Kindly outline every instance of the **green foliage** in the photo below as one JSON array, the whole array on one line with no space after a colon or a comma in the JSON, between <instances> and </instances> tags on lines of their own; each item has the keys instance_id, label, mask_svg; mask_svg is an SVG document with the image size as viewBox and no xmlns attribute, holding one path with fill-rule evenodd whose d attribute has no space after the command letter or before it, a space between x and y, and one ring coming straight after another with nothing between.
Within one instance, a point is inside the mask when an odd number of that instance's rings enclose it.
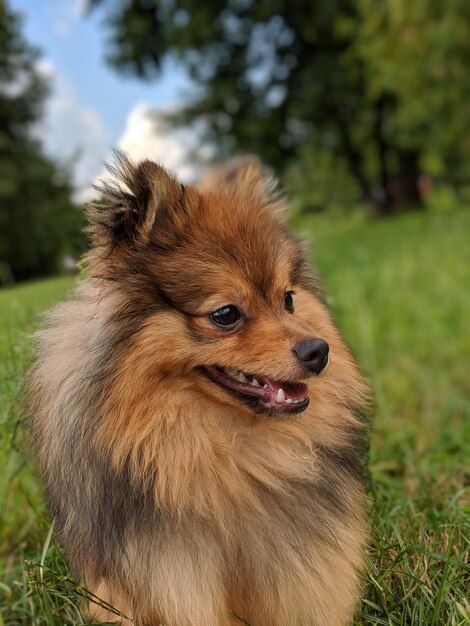
<instances>
[{"instance_id":1,"label":"green foliage","mask_svg":"<svg viewBox=\"0 0 470 626\"><path fill-rule=\"evenodd\" d=\"M296 228L305 234L324 281L334 315L372 384L377 408L372 430L370 458L372 539L368 567L364 576L364 595L355 626L463 626L469 623L468 586L468 495L464 490L470 438L470 383L467 370L470 353L469 311L470 249L467 244L470 212L454 211L446 213L415 214L384 221L326 221L324 216L299 219ZM87 594L71 577L57 548L45 541L51 524L46 517L38 479L26 457L17 401L21 373L29 358L31 344L30 333L37 313L65 295L72 285L70 278L35 283L0 292L0 467L0 570L0 625L14 626L80 624L80 598Z\"/></svg>"},{"instance_id":2,"label":"green foliage","mask_svg":"<svg viewBox=\"0 0 470 626\"><path fill-rule=\"evenodd\" d=\"M358 0L359 10L364 17L355 46L356 54L363 60L367 75L368 94L369 98L386 97L393 106L394 114L386 121L388 138L393 137L399 146L414 150L418 145L429 171L437 176L443 175L456 182L468 181L470 173L468 158L470 154L470 144L467 131L470 124L470 109L467 105L470 97L470 80L467 69L470 62L470 4L464 0L449 0L442 2L423 0L416 2L378 2L374 0Z\"/></svg>"},{"instance_id":3,"label":"green foliage","mask_svg":"<svg viewBox=\"0 0 470 626\"><path fill-rule=\"evenodd\" d=\"M341 214L352 213L354 205L359 207L364 214L364 206L361 199L361 189L350 174L346 161L328 150L319 148L310 145L300 151L300 158L289 166L284 173L283 182L289 196L294 198L293 209L301 213L320 213L327 207L330 214Z\"/></svg>"},{"instance_id":4,"label":"green foliage","mask_svg":"<svg viewBox=\"0 0 470 626\"><path fill-rule=\"evenodd\" d=\"M112 3L107 0L91 0L94 7L101 6L108 16L108 57L115 68L149 79L154 78L168 56L182 60L196 88L193 97L177 121L203 120L210 137L223 155L237 150L256 153L279 172L299 165L324 171L324 163L331 160L330 171L340 170L342 181L381 215L421 204L420 172L425 171L459 186L468 183L470 143L468 139L470 81L467 70L470 59L470 4L464 0L448 0L439 3L432 0L317 0L225 0L219 3L208 0L122 0ZM328 206L332 185L321 176L307 176L305 184L319 186L319 198Z\"/></svg>"},{"instance_id":5,"label":"green foliage","mask_svg":"<svg viewBox=\"0 0 470 626\"><path fill-rule=\"evenodd\" d=\"M32 129L34 123L38 121L47 87L36 68L37 52L21 37L19 17L9 9L5 0L0 1L0 283L53 273L58 270L60 260L63 255L76 253L84 246L80 233L82 222L81 211L71 203L71 187L65 172L61 171L44 155Z\"/></svg>"}]
</instances>

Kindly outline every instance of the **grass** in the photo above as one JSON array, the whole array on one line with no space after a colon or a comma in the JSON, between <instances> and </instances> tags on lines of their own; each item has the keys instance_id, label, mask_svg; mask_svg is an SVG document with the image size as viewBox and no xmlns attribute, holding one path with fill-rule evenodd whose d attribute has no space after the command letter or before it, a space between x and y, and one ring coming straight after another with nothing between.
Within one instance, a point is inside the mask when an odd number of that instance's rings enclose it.
<instances>
[{"instance_id":1,"label":"grass","mask_svg":"<svg viewBox=\"0 0 470 626\"><path fill-rule=\"evenodd\" d=\"M467 371L470 360L470 247L468 243L470 213L462 211L448 214L413 214L391 220L371 222L341 222L307 218L300 225L310 242L313 256L325 283L335 318L371 382L377 408L371 435L370 476L372 537L368 569L364 577L364 598L354 626L462 626L470 623L468 547L469 537L469 502L465 490L465 465L470 457L470 378ZM16 400L21 376L30 356L30 335L38 312L65 296L72 283L71 279L56 279L0 291L0 516L0 626L70 624L84 623L79 610L79 600L87 592L78 586L67 569L60 551L54 546L38 480L26 456Z\"/></svg>"}]
</instances>

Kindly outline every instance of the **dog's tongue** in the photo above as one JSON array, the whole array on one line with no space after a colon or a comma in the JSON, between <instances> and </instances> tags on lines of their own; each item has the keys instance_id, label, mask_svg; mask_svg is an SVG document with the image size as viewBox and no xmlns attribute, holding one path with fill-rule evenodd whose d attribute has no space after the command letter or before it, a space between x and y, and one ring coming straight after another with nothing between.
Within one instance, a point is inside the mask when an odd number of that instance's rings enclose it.
<instances>
[{"instance_id":1,"label":"dog's tongue","mask_svg":"<svg viewBox=\"0 0 470 626\"><path fill-rule=\"evenodd\" d=\"M273 380L263 376L260 381L262 385L266 385L271 397L270 400L273 402L283 402L287 400L300 401L305 400L308 394L308 389L306 384L302 383L287 383Z\"/></svg>"}]
</instances>

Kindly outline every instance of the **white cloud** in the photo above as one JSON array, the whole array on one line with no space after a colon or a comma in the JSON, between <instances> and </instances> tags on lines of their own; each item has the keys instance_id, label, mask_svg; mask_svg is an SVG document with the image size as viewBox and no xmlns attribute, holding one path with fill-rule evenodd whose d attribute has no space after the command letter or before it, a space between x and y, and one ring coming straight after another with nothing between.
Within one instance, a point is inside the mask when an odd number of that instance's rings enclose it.
<instances>
[{"instance_id":1,"label":"white cloud","mask_svg":"<svg viewBox=\"0 0 470 626\"><path fill-rule=\"evenodd\" d=\"M135 104L129 113L124 131L118 142L118 147L126 153L132 160L137 162L146 159L155 161L174 173L181 180L187 183L195 182L199 178L202 164L211 157L211 152L208 146L202 142L199 130L194 127L176 129L169 126L165 119L170 109L160 110L152 108L150 104L143 102ZM109 177L108 173L103 171L97 179L104 179Z\"/></svg>"},{"instance_id":2,"label":"white cloud","mask_svg":"<svg viewBox=\"0 0 470 626\"><path fill-rule=\"evenodd\" d=\"M95 111L81 103L77 95L68 81L64 76L57 72L53 65L41 60L38 64L38 69L49 81L51 88L51 93L46 102L44 117L38 125L36 131L42 142L47 153L53 158L64 164L71 172L74 186L78 191L76 197L82 200L81 190L88 188L102 169L104 160L109 152L105 131L102 122Z\"/></svg>"},{"instance_id":3,"label":"white cloud","mask_svg":"<svg viewBox=\"0 0 470 626\"><path fill-rule=\"evenodd\" d=\"M140 102L135 105L129 114L124 132L117 145L129 155L132 160L139 161L147 158L159 163L172 171L181 179L186 182L192 182L197 178L199 171L198 165L191 157L191 152L197 148L198 136L196 130L191 128L177 129L169 127L165 120L165 115L170 112L170 108L159 110L152 108L148 103Z\"/></svg>"},{"instance_id":4,"label":"white cloud","mask_svg":"<svg viewBox=\"0 0 470 626\"><path fill-rule=\"evenodd\" d=\"M112 155L102 121L95 111L81 103L71 84L51 63L41 60L37 66L40 73L48 79L52 90L46 103L44 119L38 124L36 131L46 151L52 158L65 165L72 175L76 202L86 202L96 198L97 193L93 188L94 183L109 176L104 168L104 162L112 162ZM164 119L170 108L159 110L144 102L134 104L128 115L123 133L116 146L125 151L132 160L139 161L147 158L159 163L174 173L178 178L187 183L194 182L199 178L202 164L210 158L212 153L206 144L202 142L200 129L194 126L181 129L170 128Z\"/></svg>"}]
</instances>

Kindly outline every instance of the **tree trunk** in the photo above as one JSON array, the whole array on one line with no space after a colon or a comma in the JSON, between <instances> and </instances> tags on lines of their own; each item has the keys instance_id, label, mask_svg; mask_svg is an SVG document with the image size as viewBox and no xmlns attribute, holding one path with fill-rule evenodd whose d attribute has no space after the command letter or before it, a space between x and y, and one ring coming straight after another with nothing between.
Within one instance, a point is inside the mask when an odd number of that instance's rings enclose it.
<instances>
[{"instance_id":1,"label":"tree trunk","mask_svg":"<svg viewBox=\"0 0 470 626\"><path fill-rule=\"evenodd\" d=\"M419 164L419 153L413 150L399 151L397 155L399 165L398 171L394 177L385 182L382 168L382 177L381 184L377 186L380 192L384 184L387 192L386 201L379 202L375 201L372 208L373 214L377 217L384 217L415 209L420 209L424 208L419 182L420 177Z\"/></svg>"},{"instance_id":2,"label":"tree trunk","mask_svg":"<svg viewBox=\"0 0 470 626\"><path fill-rule=\"evenodd\" d=\"M399 153L399 170L397 175L396 196L394 203L397 211L404 211L417 208L422 209L424 206L422 200L421 191L419 187L419 179L420 175L419 166L419 155L418 151L412 150L407 150Z\"/></svg>"},{"instance_id":3,"label":"tree trunk","mask_svg":"<svg viewBox=\"0 0 470 626\"><path fill-rule=\"evenodd\" d=\"M375 108L374 133L374 139L376 144L379 167L380 183L374 187L372 195L374 199L374 213L378 216L390 214L393 210L392 198L389 190L390 177L387 165L387 159L388 147L383 134L383 125L386 102L384 96L377 101Z\"/></svg>"},{"instance_id":4,"label":"tree trunk","mask_svg":"<svg viewBox=\"0 0 470 626\"><path fill-rule=\"evenodd\" d=\"M351 173L358 183L365 203L369 206L373 215L377 217L384 217L405 211L424 207L419 184L419 152L415 150L402 150L397 153L399 167L396 176L392 178L387 166L387 153L391 147L386 144L382 131L385 101L381 100L377 103L374 127L374 138L376 143L379 168L379 179L374 185L369 181L364 172L362 154L354 146L348 125L337 110L334 111L344 150Z\"/></svg>"},{"instance_id":5,"label":"tree trunk","mask_svg":"<svg viewBox=\"0 0 470 626\"><path fill-rule=\"evenodd\" d=\"M371 193L370 185L363 171L362 154L354 147L347 123L343 120L340 113L335 110L335 115L346 158L352 175L359 185L363 198L366 203L375 203Z\"/></svg>"}]
</instances>

